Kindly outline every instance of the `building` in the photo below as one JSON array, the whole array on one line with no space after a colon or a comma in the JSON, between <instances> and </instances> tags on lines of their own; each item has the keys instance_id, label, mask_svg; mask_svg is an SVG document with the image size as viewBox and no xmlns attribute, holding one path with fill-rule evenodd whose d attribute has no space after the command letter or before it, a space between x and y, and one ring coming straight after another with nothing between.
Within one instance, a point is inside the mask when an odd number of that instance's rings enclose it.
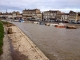
<instances>
[{"instance_id":1,"label":"building","mask_svg":"<svg viewBox=\"0 0 80 60\"><path fill-rule=\"evenodd\" d=\"M43 19L46 20L56 20L56 16L59 12L60 14L60 11L56 11L50 10L48 11L44 11L43 14Z\"/></svg>"},{"instance_id":2,"label":"building","mask_svg":"<svg viewBox=\"0 0 80 60\"><path fill-rule=\"evenodd\" d=\"M3 13L1 12L0 12L1 15Z\"/></svg>"},{"instance_id":3,"label":"building","mask_svg":"<svg viewBox=\"0 0 80 60\"><path fill-rule=\"evenodd\" d=\"M80 12L78 12L78 18L76 19L80 20Z\"/></svg>"},{"instance_id":4,"label":"building","mask_svg":"<svg viewBox=\"0 0 80 60\"><path fill-rule=\"evenodd\" d=\"M80 12L78 12L77 22L79 22L80 24Z\"/></svg>"},{"instance_id":5,"label":"building","mask_svg":"<svg viewBox=\"0 0 80 60\"><path fill-rule=\"evenodd\" d=\"M0 18L2 18L3 14L2 16L2 12L0 12Z\"/></svg>"},{"instance_id":6,"label":"building","mask_svg":"<svg viewBox=\"0 0 80 60\"><path fill-rule=\"evenodd\" d=\"M73 11L70 11L69 14L69 22L76 22L78 19L78 13Z\"/></svg>"},{"instance_id":7,"label":"building","mask_svg":"<svg viewBox=\"0 0 80 60\"><path fill-rule=\"evenodd\" d=\"M12 13L1 13L0 16L0 18L4 18L4 19L8 18L12 18Z\"/></svg>"},{"instance_id":8,"label":"building","mask_svg":"<svg viewBox=\"0 0 80 60\"><path fill-rule=\"evenodd\" d=\"M21 15L19 11L15 12L16 11L12 12L12 18L14 19L18 19L22 18L22 13Z\"/></svg>"},{"instance_id":9,"label":"building","mask_svg":"<svg viewBox=\"0 0 80 60\"><path fill-rule=\"evenodd\" d=\"M28 20L34 18L32 19L38 20L42 20L42 14L40 10L38 9L26 9L22 11L23 18Z\"/></svg>"},{"instance_id":10,"label":"building","mask_svg":"<svg viewBox=\"0 0 80 60\"><path fill-rule=\"evenodd\" d=\"M61 21L68 21L69 19L68 20L69 16L69 13L62 13L61 16Z\"/></svg>"},{"instance_id":11,"label":"building","mask_svg":"<svg viewBox=\"0 0 80 60\"><path fill-rule=\"evenodd\" d=\"M61 16L62 18L62 13L58 13L56 16L56 21L62 21Z\"/></svg>"},{"instance_id":12,"label":"building","mask_svg":"<svg viewBox=\"0 0 80 60\"><path fill-rule=\"evenodd\" d=\"M21 13L17 11L17 12L14 11L10 13L8 12L4 13L0 13L0 18L7 19L7 18L10 19L18 19L22 18L22 14L19 14Z\"/></svg>"}]
</instances>

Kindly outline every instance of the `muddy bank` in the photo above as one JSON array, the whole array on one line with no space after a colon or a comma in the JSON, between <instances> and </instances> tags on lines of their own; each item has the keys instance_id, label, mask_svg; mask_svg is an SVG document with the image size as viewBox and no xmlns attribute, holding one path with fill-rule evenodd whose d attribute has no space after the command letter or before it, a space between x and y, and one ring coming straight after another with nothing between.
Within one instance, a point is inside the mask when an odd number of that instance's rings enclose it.
<instances>
[{"instance_id":1,"label":"muddy bank","mask_svg":"<svg viewBox=\"0 0 80 60\"><path fill-rule=\"evenodd\" d=\"M11 49L12 55L13 60L49 60L38 48L25 34L18 28L19 27L14 26L9 27L13 29L12 30L13 34L8 34L9 37L11 41L11 47L10 45Z\"/></svg>"}]
</instances>

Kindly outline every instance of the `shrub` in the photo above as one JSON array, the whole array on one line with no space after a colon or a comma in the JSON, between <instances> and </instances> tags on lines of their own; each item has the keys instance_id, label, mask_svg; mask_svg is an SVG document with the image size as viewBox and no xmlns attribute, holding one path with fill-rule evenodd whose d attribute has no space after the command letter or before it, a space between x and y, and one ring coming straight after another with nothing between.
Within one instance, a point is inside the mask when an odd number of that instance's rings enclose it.
<instances>
[{"instance_id":1,"label":"shrub","mask_svg":"<svg viewBox=\"0 0 80 60\"><path fill-rule=\"evenodd\" d=\"M2 23L1 22L0 20L0 56L3 52L2 47L3 46L3 42L4 32L4 28Z\"/></svg>"}]
</instances>

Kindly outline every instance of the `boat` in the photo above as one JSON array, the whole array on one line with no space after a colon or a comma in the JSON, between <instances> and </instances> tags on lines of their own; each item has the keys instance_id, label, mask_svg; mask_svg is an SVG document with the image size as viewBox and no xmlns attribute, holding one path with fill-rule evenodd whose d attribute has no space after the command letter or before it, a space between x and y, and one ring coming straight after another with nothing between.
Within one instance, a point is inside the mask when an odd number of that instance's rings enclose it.
<instances>
[{"instance_id":1,"label":"boat","mask_svg":"<svg viewBox=\"0 0 80 60\"><path fill-rule=\"evenodd\" d=\"M45 23L46 26L54 26L59 24L51 23Z\"/></svg>"},{"instance_id":2,"label":"boat","mask_svg":"<svg viewBox=\"0 0 80 60\"><path fill-rule=\"evenodd\" d=\"M34 22L34 24L39 24L39 22Z\"/></svg>"},{"instance_id":3,"label":"boat","mask_svg":"<svg viewBox=\"0 0 80 60\"><path fill-rule=\"evenodd\" d=\"M18 20L21 22L26 22L23 20Z\"/></svg>"},{"instance_id":4,"label":"boat","mask_svg":"<svg viewBox=\"0 0 80 60\"><path fill-rule=\"evenodd\" d=\"M66 25L62 23L57 24L59 25L55 25L55 27L60 28L66 28Z\"/></svg>"},{"instance_id":5,"label":"boat","mask_svg":"<svg viewBox=\"0 0 80 60\"><path fill-rule=\"evenodd\" d=\"M40 25L45 25L45 23L43 22L39 22Z\"/></svg>"},{"instance_id":6,"label":"boat","mask_svg":"<svg viewBox=\"0 0 80 60\"><path fill-rule=\"evenodd\" d=\"M46 26L50 26L50 23L45 23Z\"/></svg>"},{"instance_id":7,"label":"boat","mask_svg":"<svg viewBox=\"0 0 80 60\"><path fill-rule=\"evenodd\" d=\"M66 26L66 29L77 29L77 27L73 26Z\"/></svg>"},{"instance_id":8,"label":"boat","mask_svg":"<svg viewBox=\"0 0 80 60\"><path fill-rule=\"evenodd\" d=\"M54 26L59 24L55 24L51 23L50 26Z\"/></svg>"}]
</instances>

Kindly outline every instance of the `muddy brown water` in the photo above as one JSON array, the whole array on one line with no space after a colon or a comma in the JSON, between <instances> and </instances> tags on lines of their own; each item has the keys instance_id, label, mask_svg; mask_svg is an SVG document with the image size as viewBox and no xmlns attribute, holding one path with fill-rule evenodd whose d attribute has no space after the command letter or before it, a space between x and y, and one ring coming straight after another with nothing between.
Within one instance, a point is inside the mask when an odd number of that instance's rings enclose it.
<instances>
[{"instance_id":1,"label":"muddy brown water","mask_svg":"<svg viewBox=\"0 0 80 60\"><path fill-rule=\"evenodd\" d=\"M60 28L56 28L52 26L38 25L39 24L26 23L12 22L16 25L29 37L39 48L50 60L80 60L80 29L70 29Z\"/></svg>"}]
</instances>

